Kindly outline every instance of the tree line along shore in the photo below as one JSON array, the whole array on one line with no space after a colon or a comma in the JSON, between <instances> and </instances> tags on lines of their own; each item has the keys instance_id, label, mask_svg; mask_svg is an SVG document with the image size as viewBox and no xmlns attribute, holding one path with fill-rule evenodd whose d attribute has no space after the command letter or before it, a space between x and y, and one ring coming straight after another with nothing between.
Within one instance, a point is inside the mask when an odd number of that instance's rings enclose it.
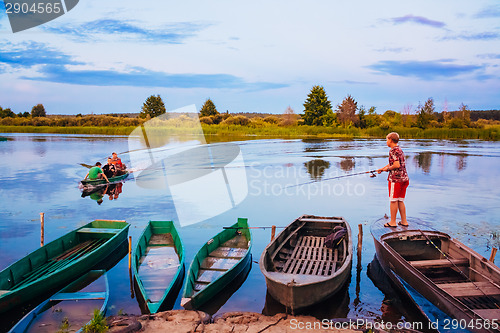
<instances>
[{"instance_id":1,"label":"tree line along shore","mask_svg":"<svg viewBox=\"0 0 500 333\"><path fill-rule=\"evenodd\" d=\"M359 105L350 94L334 109L323 87L314 85L305 102L303 113L298 115L290 106L281 114L239 113L219 112L211 99L206 100L198 114L172 113L166 111L162 98L158 95L153 95L147 98L142 107L140 113L133 114L71 115L48 115L42 103L34 106L31 111L17 114L10 109L0 108L0 132L83 134L128 135L136 128L154 118L161 119L156 125L168 129L170 133L181 133L185 128L197 126L200 122L208 141L210 136L218 140L222 137L239 138L253 138L264 137L287 138L315 137L322 138L383 138L389 131L397 131L403 138L414 139L467 139L500 140L500 110L472 111L462 103L458 110L437 112L432 98L414 108L408 104L400 113L389 109L381 114L376 112L376 107L365 108Z\"/></svg>"}]
</instances>

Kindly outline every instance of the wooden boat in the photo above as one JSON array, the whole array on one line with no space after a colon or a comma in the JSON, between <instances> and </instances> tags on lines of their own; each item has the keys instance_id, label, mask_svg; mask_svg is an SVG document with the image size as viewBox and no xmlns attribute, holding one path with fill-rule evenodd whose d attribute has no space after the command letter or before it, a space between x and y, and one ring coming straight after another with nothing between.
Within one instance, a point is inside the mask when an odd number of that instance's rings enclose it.
<instances>
[{"instance_id":1,"label":"wooden boat","mask_svg":"<svg viewBox=\"0 0 500 333\"><path fill-rule=\"evenodd\" d=\"M84 186L93 186L98 185L105 184L107 183L105 179L97 179L93 180L89 179L81 180L81 184ZM129 176L129 172L127 171L126 170L124 174L112 177L108 177L109 183L112 183L120 181L125 179Z\"/></svg>"},{"instance_id":2,"label":"wooden boat","mask_svg":"<svg viewBox=\"0 0 500 333\"><path fill-rule=\"evenodd\" d=\"M342 217L324 217L309 215L303 215L290 224L266 247L261 256L259 264L261 270L265 277L268 291L271 296L292 311L317 303L331 296L343 287L350 276L352 264L352 240L350 226ZM347 235L336 249L327 248L324 244L325 237L330 234L335 226L341 226L347 228Z\"/></svg>"},{"instance_id":3,"label":"wooden boat","mask_svg":"<svg viewBox=\"0 0 500 333\"><path fill-rule=\"evenodd\" d=\"M62 289L30 312L13 327L9 332L12 333L25 333L29 332L48 333L63 331L60 327L66 324L74 331L79 327L78 332L82 332L82 327L89 323L93 316L94 309L98 309L100 313L104 316L106 311L109 295L109 289L107 277L105 270L92 270Z\"/></svg>"},{"instance_id":4,"label":"wooden boat","mask_svg":"<svg viewBox=\"0 0 500 333\"><path fill-rule=\"evenodd\" d=\"M36 250L12 264L0 272L0 313L27 302L50 291L61 287L88 271L113 251L126 240L130 225L124 221L104 220L96 220L76 229Z\"/></svg>"},{"instance_id":5,"label":"wooden boat","mask_svg":"<svg viewBox=\"0 0 500 333\"><path fill-rule=\"evenodd\" d=\"M132 268L138 292L142 299L142 303L146 305L142 312L155 313L164 305L166 300L171 299L177 295L183 280L184 272L184 248L179 235L172 221L150 221L140 237L134 250L132 257Z\"/></svg>"},{"instance_id":6,"label":"wooden boat","mask_svg":"<svg viewBox=\"0 0 500 333\"><path fill-rule=\"evenodd\" d=\"M500 319L500 269L489 261L457 240L452 238L447 234L434 230L423 222L415 220L409 220L410 227L389 228L382 226L388 219L380 219L371 226L371 232L375 242L377 258L393 283L405 296L410 296L407 285L433 304L450 317L467 324L466 329L476 332L498 332L491 321Z\"/></svg>"},{"instance_id":7,"label":"wooden boat","mask_svg":"<svg viewBox=\"0 0 500 333\"><path fill-rule=\"evenodd\" d=\"M246 218L238 218L238 222L227 228L205 243L195 256L189 268L182 296L181 305L187 309L194 309L198 308L216 295L251 264L251 233L248 227L248 223Z\"/></svg>"}]
</instances>

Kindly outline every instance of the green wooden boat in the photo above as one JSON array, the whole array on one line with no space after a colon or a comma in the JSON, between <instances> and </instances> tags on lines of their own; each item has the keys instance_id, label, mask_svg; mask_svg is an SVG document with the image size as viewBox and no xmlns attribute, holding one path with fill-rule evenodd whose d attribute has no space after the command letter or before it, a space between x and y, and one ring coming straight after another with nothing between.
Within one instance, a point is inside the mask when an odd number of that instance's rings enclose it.
<instances>
[{"instance_id":1,"label":"green wooden boat","mask_svg":"<svg viewBox=\"0 0 500 333\"><path fill-rule=\"evenodd\" d=\"M238 218L238 222L227 228L205 243L195 256L188 271L181 302L182 306L187 309L196 309L212 298L224 288L251 264L251 233L248 227L248 223L246 218Z\"/></svg>"},{"instance_id":2,"label":"green wooden boat","mask_svg":"<svg viewBox=\"0 0 500 333\"><path fill-rule=\"evenodd\" d=\"M82 180L81 183L82 185L87 186L91 185L93 186L97 185L106 184L107 183L105 179L97 179L93 180L89 179L84 179L86 180ZM122 175L111 177L108 178L109 182L110 183L117 182L125 179L129 176L129 172L128 171L124 171L126 172Z\"/></svg>"},{"instance_id":3,"label":"green wooden boat","mask_svg":"<svg viewBox=\"0 0 500 333\"><path fill-rule=\"evenodd\" d=\"M36 250L12 264L0 272L0 313L4 312L29 301L50 291L65 285L88 271L112 252L127 239L128 230L130 225L124 221L106 220L96 220L76 229Z\"/></svg>"},{"instance_id":4,"label":"green wooden boat","mask_svg":"<svg viewBox=\"0 0 500 333\"><path fill-rule=\"evenodd\" d=\"M141 310L146 313L155 313L162 309L166 302L177 296L184 276L184 248L179 235L172 221L149 221L148 225L141 235L133 252L132 259L132 268L137 289L138 289L138 294L142 299L140 300Z\"/></svg>"},{"instance_id":5,"label":"green wooden boat","mask_svg":"<svg viewBox=\"0 0 500 333\"><path fill-rule=\"evenodd\" d=\"M31 332L44 333L63 332L61 326L67 323L73 332L79 327L81 328L76 331L81 333L84 325L89 323L93 316L94 309L98 309L104 317L109 297L109 287L106 272L105 270L92 270L62 289L30 312L13 327L9 332L12 333L26 333Z\"/></svg>"}]
</instances>

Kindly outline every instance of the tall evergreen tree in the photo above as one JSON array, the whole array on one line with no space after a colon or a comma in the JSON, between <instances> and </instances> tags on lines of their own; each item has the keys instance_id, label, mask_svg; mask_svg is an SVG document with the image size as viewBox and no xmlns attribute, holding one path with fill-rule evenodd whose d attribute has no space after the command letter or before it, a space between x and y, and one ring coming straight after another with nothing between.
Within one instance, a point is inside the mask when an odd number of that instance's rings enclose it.
<instances>
[{"instance_id":1,"label":"tall evergreen tree","mask_svg":"<svg viewBox=\"0 0 500 333\"><path fill-rule=\"evenodd\" d=\"M317 85L312 88L304 105L304 113L302 116L306 125L317 125L321 126L325 124L324 123L325 118L331 116L332 111L331 102L329 101L325 91L322 86Z\"/></svg>"},{"instance_id":2,"label":"tall evergreen tree","mask_svg":"<svg viewBox=\"0 0 500 333\"><path fill-rule=\"evenodd\" d=\"M161 115L167 112L163 101L160 95L151 95L151 96L147 98L143 105L139 116L142 118L147 118L147 116L150 116L150 118L153 118Z\"/></svg>"},{"instance_id":3,"label":"tall evergreen tree","mask_svg":"<svg viewBox=\"0 0 500 333\"><path fill-rule=\"evenodd\" d=\"M31 111L31 116L34 117L44 117L46 116L46 112L44 107L43 104L38 104L34 106Z\"/></svg>"},{"instance_id":4,"label":"tall evergreen tree","mask_svg":"<svg viewBox=\"0 0 500 333\"><path fill-rule=\"evenodd\" d=\"M434 120L434 110L435 110L433 98L428 98L428 99L423 106L419 104L417 108L417 121L416 119L417 126L423 129L427 128L432 120Z\"/></svg>"},{"instance_id":5,"label":"tall evergreen tree","mask_svg":"<svg viewBox=\"0 0 500 333\"><path fill-rule=\"evenodd\" d=\"M214 104L211 100L212 99L208 98L200 110L200 117L210 116L214 116L219 114Z\"/></svg>"}]
</instances>

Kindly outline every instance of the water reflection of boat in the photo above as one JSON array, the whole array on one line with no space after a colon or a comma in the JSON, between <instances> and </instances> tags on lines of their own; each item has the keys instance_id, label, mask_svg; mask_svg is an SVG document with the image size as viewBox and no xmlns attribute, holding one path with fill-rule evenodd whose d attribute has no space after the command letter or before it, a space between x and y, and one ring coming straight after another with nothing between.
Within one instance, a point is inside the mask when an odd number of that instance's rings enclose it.
<instances>
[{"instance_id":1,"label":"water reflection of boat","mask_svg":"<svg viewBox=\"0 0 500 333\"><path fill-rule=\"evenodd\" d=\"M349 286L351 277L349 276L345 283L335 294L320 302L307 307L302 308L295 312L296 314L313 316L317 318L327 319L346 318L349 312L350 297L349 294ZM279 313L287 313L287 308L282 304L274 299L268 291L266 294L266 298L264 307L261 313L270 317Z\"/></svg>"},{"instance_id":2,"label":"water reflection of boat","mask_svg":"<svg viewBox=\"0 0 500 333\"><path fill-rule=\"evenodd\" d=\"M60 287L89 270L98 262L116 249L126 239L130 225L124 221L96 220L81 227L55 240L36 250L12 264L0 272L0 312L4 312L21 304L26 303L52 289Z\"/></svg>"},{"instance_id":3,"label":"water reflection of boat","mask_svg":"<svg viewBox=\"0 0 500 333\"><path fill-rule=\"evenodd\" d=\"M232 281L251 264L251 235L246 218L238 218L238 222L227 228L205 243L195 256L188 271L181 302L182 306L187 309L194 308L198 308L213 298L226 288L228 284Z\"/></svg>"},{"instance_id":4,"label":"water reflection of boat","mask_svg":"<svg viewBox=\"0 0 500 333\"><path fill-rule=\"evenodd\" d=\"M141 299L141 310L146 313L157 313L160 309L164 309L168 301L175 300L183 281L184 273L184 248L179 235L172 221L150 221L140 237L137 243L132 256L132 268L137 289L137 294Z\"/></svg>"},{"instance_id":5,"label":"water reflection of boat","mask_svg":"<svg viewBox=\"0 0 500 333\"><path fill-rule=\"evenodd\" d=\"M124 182L119 182L117 183L105 184L93 186L85 186L82 191L81 197L84 198L88 196L93 200L100 204L104 201L104 197L107 195L110 200L117 200L122 192L123 190L123 186Z\"/></svg>"},{"instance_id":6,"label":"water reflection of boat","mask_svg":"<svg viewBox=\"0 0 500 333\"><path fill-rule=\"evenodd\" d=\"M65 326L70 327L74 330L90 322L94 309L97 309L101 315L105 315L107 305L109 296L109 289L106 271L102 270L92 270L62 289L30 312L17 324L12 328L10 332L15 333L31 332L35 331L40 333L62 331Z\"/></svg>"},{"instance_id":7,"label":"water reflection of boat","mask_svg":"<svg viewBox=\"0 0 500 333\"><path fill-rule=\"evenodd\" d=\"M493 332L497 331L492 325L484 325L500 318L500 269L480 255L445 233L439 232L418 221L410 221L410 227L384 228L385 219L380 219L372 225L371 231L374 238L377 256L381 264L393 283L399 290L415 300L415 295L420 295L452 318L468 323L477 321L483 325L467 325L463 328L476 332Z\"/></svg>"},{"instance_id":8,"label":"water reflection of boat","mask_svg":"<svg viewBox=\"0 0 500 333\"><path fill-rule=\"evenodd\" d=\"M318 303L331 296L343 287L350 275L352 264L352 241L350 227L343 217L323 217L308 215L303 215L287 226L263 251L260 261L260 268L265 277L268 291L273 297L292 311ZM346 228L346 235L334 249L328 248L324 245L326 236L332 233L333 229L338 226Z\"/></svg>"},{"instance_id":9,"label":"water reflection of boat","mask_svg":"<svg viewBox=\"0 0 500 333\"><path fill-rule=\"evenodd\" d=\"M374 258L369 264L367 270L367 275L373 283L385 296L381 306L382 316L382 321L395 323L400 322L403 318L408 322L428 322L429 318L423 313L420 308L416 307L414 302L405 298L401 298L401 294L394 288L389 278L381 266L376 256Z\"/></svg>"}]
</instances>

